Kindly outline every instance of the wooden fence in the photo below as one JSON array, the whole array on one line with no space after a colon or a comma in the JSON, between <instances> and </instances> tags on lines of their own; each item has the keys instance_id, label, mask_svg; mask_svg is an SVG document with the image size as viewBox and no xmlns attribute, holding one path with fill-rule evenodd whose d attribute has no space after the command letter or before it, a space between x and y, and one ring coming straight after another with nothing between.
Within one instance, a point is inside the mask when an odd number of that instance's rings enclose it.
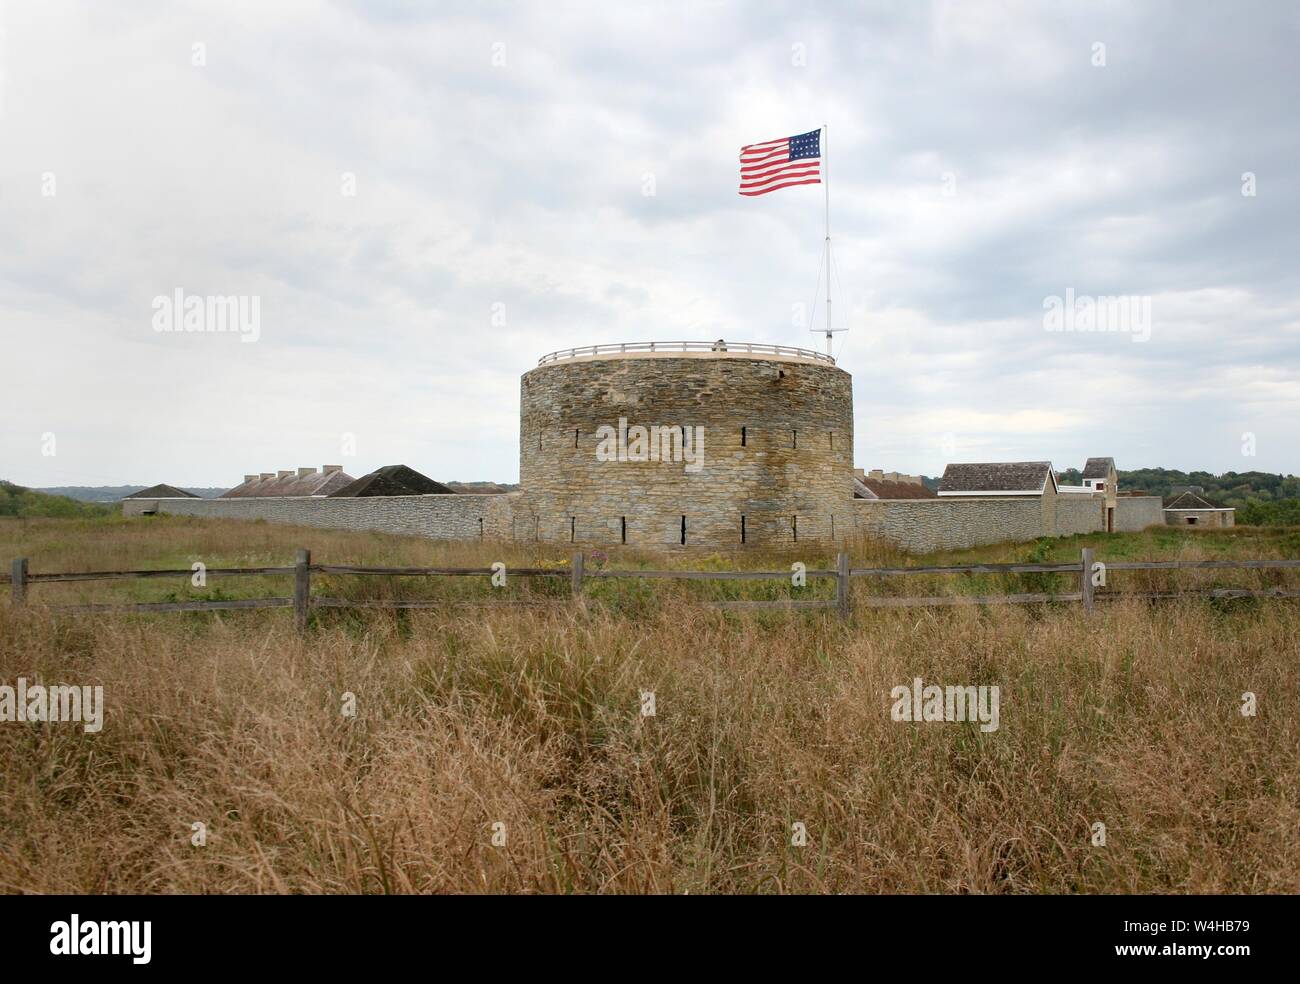
<instances>
[{"instance_id":1,"label":"wooden fence","mask_svg":"<svg viewBox=\"0 0 1300 984\"><path fill-rule=\"evenodd\" d=\"M1300 560L1145 561L1114 561L1095 566L1092 548L1082 548L1079 563L1015 563L851 569L847 553L838 553L836 569L804 571L805 579L835 579L835 599L793 599L710 602L717 607L733 609L835 609L842 618L848 616L854 604L852 578L885 578L914 575L1027 574L1066 574L1075 577L1078 590L1064 593L1021 593L986 595L894 596L866 594L855 601L867 607L901 607L1079 602L1089 614L1097 602L1122 598L1159 599L1185 597L1238 598L1300 598L1300 590L1219 588L1203 591L1098 593L1094 584L1094 567L1104 567L1105 572L1147 570L1300 569ZM402 609L438 608L461 604L511 605L536 603L492 599L475 602L438 600L350 600L311 594L311 574L375 576L491 578L497 571L490 568L382 567L312 564L309 550L300 549L293 567L207 568L204 573L215 576L293 576L292 596L236 600L202 600L175 602L46 606L49 610L73 613L126 613L208 611L293 607L297 630L305 632L311 608L369 608ZM610 579L738 580L791 580L791 571L705 571L586 569L583 553L573 553L569 569L509 568L508 577L568 578L572 597L581 601L587 580ZM12 606L24 606L31 584L126 579L192 577L192 569L58 573L30 573L27 558L14 559L9 576L0 575L0 583L10 582Z\"/></svg>"}]
</instances>

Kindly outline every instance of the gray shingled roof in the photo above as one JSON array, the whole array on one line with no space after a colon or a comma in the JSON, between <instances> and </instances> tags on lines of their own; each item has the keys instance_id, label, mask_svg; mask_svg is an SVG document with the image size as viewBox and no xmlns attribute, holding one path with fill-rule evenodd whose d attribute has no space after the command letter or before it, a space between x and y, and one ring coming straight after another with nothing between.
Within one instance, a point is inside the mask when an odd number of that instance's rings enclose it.
<instances>
[{"instance_id":1,"label":"gray shingled roof","mask_svg":"<svg viewBox=\"0 0 1300 984\"><path fill-rule=\"evenodd\" d=\"M124 498L200 498L194 494L167 484L158 484L127 496Z\"/></svg>"},{"instance_id":2,"label":"gray shingled roof","mask_svg":"<svg viewBox=\"0 0 1300 984\"><path fill-rule=\"evenodd\" d=\"M939 488L940 495L946 492L980 493L1044 491L1048 482L1053 480L1051 463L1046 461L1026 462L974 463L947 464Z\"/></svg>"},{"instance_id":3,"label":"gray shingled roof","mask_svg":"<svg viewBox=\"0 0 1300 984\"><path fill-rule=\"evenodd\" d=\"M1107 477L1110 469L1115 468L1114 459L1110 457L1095 457L1087 459L1082 474L1083 479L1103 479Z\"/></svg>"},{"instance_id":4,"label":"gray shingled roof","mask_svg":"<svg viewBox=\"0 0 1300 984\"><path fill-rule=\"evenodd\" d=\"M354 479L342 470L332 472L316 471L300 476L296 472L282 477L278 475L263 479L259 477L240 484L223 494L222 498L252 498L302 496L321 496L328 495L352 483Z\"/></svg>"},{"instance_id":5,"label":"gray shingled roof","mask_svg":"<svg viewBox=\"0 0 1300 984\"><path fill-rule=\"evenodd\" d=\"M315 472L295 479L288 487L287 491L283 491L277 494L283 495L304 496L318 496L329 495L336 491L349 485L354 480L342 470L330 473Z\"/></svg>"},{"instance_id":6,"label":"gray shingled roof","mask_svg":"<svg viewBox=\"0 0 1300 984\"><path fill-rule=\"evenodd\" d=\"M1197 510L1216 509L1222 507L1192 492L1185 492L1172 498L1164 504L1164 509L1180 509Z\"/></svg>"}]
</instances>

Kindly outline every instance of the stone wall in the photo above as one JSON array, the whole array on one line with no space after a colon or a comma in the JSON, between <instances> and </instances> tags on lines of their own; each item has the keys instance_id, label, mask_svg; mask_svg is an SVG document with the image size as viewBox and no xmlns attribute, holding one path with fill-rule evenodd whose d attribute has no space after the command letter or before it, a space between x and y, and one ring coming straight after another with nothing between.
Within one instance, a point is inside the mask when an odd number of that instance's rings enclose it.
<instances>
[{"instance_id":1,"label":"stone wall","mask_svg":"<svg viewBox=\"0 0 1300 984\"><path fill-rule=\"evenodd\" d=\"M1044 496L1008 497L965 496L907 500L853 500L855 532L886 540L916 554L1008 542L1026 542L1045 536L1064 536L1105 530L1104 495L1056 494L1050 488Z\"/></svg>"},{"instance_id":2,"label":"stone wall","mask_svg":"<svg viewBox=\"0 0 1300 984\"><path fill-rule=\"evenodd\" d=\"M542 538L568 542L570 529L562 525L546 529L522 492L503 495L442 495L358 498L302 497L230 499L123 499L123 515L139 516L154 512L243 520L264 520L312 527L373 531L467 541L479 538L534 540L541 528ZM1047 496L1039 497L948 497L908 500L843 499L835 510L835 539L861 533L890 541L911 552L920 553L1102 530L1103 496ZM796 542L783 516L765 516L761 512L746 520L748 543ZM1117 529L1141 529L1138 523L1163 514L1158 497L1147 500L1120 498L1116 517ZM578 526L575 541L580 544L618 543L622 532L618 524ZM823 539L805 525L814 523L804 513L799 516L799 539ZM1209 513L1197 525L1213 526L1232 513ZM703 545L688 538L688 547ZM680 531L668 528L665 538ZM823 529L829 533L829 516Z\"/></svg>"},{"instance_id":3,"label":"stone wall","mask_svg":"<svg viewBox=\"0 0 1300 984\"><path fill-rule=\"evenodd\" d=\"M1215 528L1235 526L1235 511L1231 509L1225 509L1181 510L1163 510L1166 525L1195 525L1199 527L1208 527ZM1195 523L1191 524L1190 519L1195 519Z\"/></svg>"},{"instance_id":4,"label":"stone wall","mask_svg":"<svg viewBox=\"0 0 1300 984\"><path fill-rule=\"evenodd\" d=\"M666 547L682 545L684 516L686 545L728 547L746 545L840 540L852 524L851 490L853 431L851 377L832 365L801 359L705 352L617 354L552 362L525 373L521 381L520 480L526 501L522 509L539 540ZM674 430L688 428L693 443L703 435L703 454L697 466L685 460L601 460L602 439L621 431L625 427L663 427L682 446Z\"/></svg>"},{"instance_id":5,"label":"stone wall","mask_svg":"<svg viewBox=\"0 0 1300 984\"><path fill-rule=\"evenodd\" d=\"M1063 536L1101 531L1105 531L1105 516L1106 500L1104 494L1087 494L1068 493L1054 495L1054 521L1049 525L1045 525L1045 535Z\"/></svg>"},{"instance_id":6,"label":"stone wall","mask_svg":"<svg viewBox=\"0 0 1300 984\"><path fill-rule=\"evenodd\" d=\"M123 515L140 516L153 512L230 519L257 520L345 530L363 530L423 536L434 539L525 538L525 531L516 527L514 509L519 493L500 495L433 495L390 497L284 497L216 499L123 499Z\"/></svg>"},{"instance_id":7,"label":"stone wall","mask_svg":"<svg viewBox=\"0 0 1300 984\"><path fill-rule=\"evenodd\" d=\"M1136 532L1154 525L1163 525L1165 521L1161 498L1157 496L1121 496L1116 499L1114 519L1114 532Z\"/></svg>"},{"instance_id":8,"label":"stone wall","mask_svg":"<svg viewBox=\"0 0 1300 984\"><path fill-rule=\"evenodd\" d=\"M963 497L906 500L853 500L855 531L891 542L910 552L924 553L1006 542L1024 542L1046 535L1043 500L1038 497Z\"/></svg>"}]
</instances>

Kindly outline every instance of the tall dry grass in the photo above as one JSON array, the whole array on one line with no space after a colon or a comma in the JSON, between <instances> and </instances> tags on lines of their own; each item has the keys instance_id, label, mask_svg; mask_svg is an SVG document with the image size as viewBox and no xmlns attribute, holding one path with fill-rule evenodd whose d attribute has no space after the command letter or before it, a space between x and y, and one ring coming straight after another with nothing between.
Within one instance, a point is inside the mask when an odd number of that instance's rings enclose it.
<instances>
[{"instance_id":1,"label":"tall dry grass","mask_svg":"<svg viewBox=\"0 0 1300 984\"><path fill-rule=\"evenodd\" d=\"M0 679L103 685L108 710L102 733L89 735L73 724L0 724L0 890L52 892L1300 892L1299 612L1293 603L1115 603L1086 618L1074 607L858 611L847 623L822 614L723 614L666 585L639 605L445 610L398 615L325 613L307 638L297 638L284 611L90 618L0 607ZM151 566L171 556L240 550L279 558L305 531L132 524L87 529L78 556L84 567ZM1001 728L985 735L969 724L892 722L889 690L918 676L930 682L1001 687ZM312 549L323 559L387 562L468 556L470 549L310 531ZM1240 715L1242 692L1258 694L1258 716ZM42 527L18 545L35 558L34 540L59 535ZM209 829L205 847L190 844L195 820ZM642 692L655 693L656 716L641 716ZM806 825L807 846L791 846L792 824ZM357 717L340 713L345 692L357 695ZM1106 846L1091 845L1093 823L1106 824ZM143 529L167 543L127 542ZM493 846L494 824L504 824L505 846Z\"/></svg>"}]
</instances>

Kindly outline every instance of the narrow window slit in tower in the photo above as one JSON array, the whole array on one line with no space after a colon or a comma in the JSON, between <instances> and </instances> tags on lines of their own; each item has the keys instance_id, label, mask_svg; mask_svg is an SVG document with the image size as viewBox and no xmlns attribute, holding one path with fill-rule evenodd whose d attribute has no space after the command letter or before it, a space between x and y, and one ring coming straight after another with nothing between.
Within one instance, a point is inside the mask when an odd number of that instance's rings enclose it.
<instances>
[{"instance_id":1,"label":"narrow window slit in tower","mask_svg":"<svg viewBox=\"0 0 1300 984\"><path fill-rule=\"evenodd\" d=\"M746 541L746 518L743 513L740 518L740 530L741 542L743 545Z\"/></svg>"},{"instance_id":2,"label":"narrow window slit in tower","mask_svg":"<svg viewBox=\"0 0 1300 984\"><path fill-rule=\"evenodd\" d=\"M792 449L797 449L797 429L792 430Z\"/></svg>"},{"instance_id":3,"label":"narrow window slit in tower","mask_svg":"<svg viewBox=\"0 0 1300 984\"><path fill-rule=\"evenodd\" d=\"M797 523L797 514L792 517L792 533L793 539L796 543L798 538Z\"/></svg>"},{"instance_id":4,"label":"narrow window slit in tower","mask_svg":"<svg viewBox=\"0 0 1300 984\"><path fill-rule=\"evenodd\" d=\"M741 446L744 447L747 445L747 429L744 425L741 428Z\"/></svg>"},{"instance_id":5,"label":"narrow window slit in tower","mask_svg":"<svg viewBox=\"0 0 1300 984\"><path fill-rule=\"evenodd\" d=\"M626 515L621 518L621 542L626 545L627 542L627 530Z\"/></svg>"},{"instance_id":6,"label":"narrow window slit in tower","mask_svg":"<svg viewBox=\"0 0 1300 984\"><path fill-rule=\"evenodd\" d=\"M835 536L835 519L833 513L830 517L830 531L831 539L834 540Z\"/></svg>"},{"instance_id":7,"label":"narrow window slit in tower","mask_svg":"<svg viewBox=\"0 0 1300 984\"><path fill-rule=\"evenodd\" d=\"M829 443L830 449L834 450L834 432L830 430L829 435Z\"/></svg>"},{"instance_id":8,"label":"narrow window slit in tower","mask_svg":"<svg viewBox=\"0 0 1300 984\"><path fill-rule=\"evenodd\" d=\"M484 522L482 517L478 517L479 533L479 537L482 538L484 537Z\"/></svg>"},{"instance_id":9,"label":"narrow window slit in tower","mask_svg":"<svg viewBox=\"0 0 1300 984\"><path fill-rule=\"evenodd\" d=\"M570 520L571 524L570 537L570 542L576 542L576 517L571 516Z\"/></svg>"},{"instance_id":10,"label":"narrow window slit in tower","mask_svg":"<svg viewBox=\"0 0 1300 984\"><path fill-rule=\"evenodd\" d=\"M575 450L578 446L579 438L579 430L575 429L574 434L574 446Z\"/></svg>"},{"instance_id":11,"label":"narrow window slit in tower","mask_svg":"<svg viewBox=\"0 0 1300 984\"><path fill-rule=\"evenodd\" d=\"M686 538L687 534L686 529L686 515L681 515L680 538L680 543L684 546L686 543Z\"/></svg>"}]
</instances>

